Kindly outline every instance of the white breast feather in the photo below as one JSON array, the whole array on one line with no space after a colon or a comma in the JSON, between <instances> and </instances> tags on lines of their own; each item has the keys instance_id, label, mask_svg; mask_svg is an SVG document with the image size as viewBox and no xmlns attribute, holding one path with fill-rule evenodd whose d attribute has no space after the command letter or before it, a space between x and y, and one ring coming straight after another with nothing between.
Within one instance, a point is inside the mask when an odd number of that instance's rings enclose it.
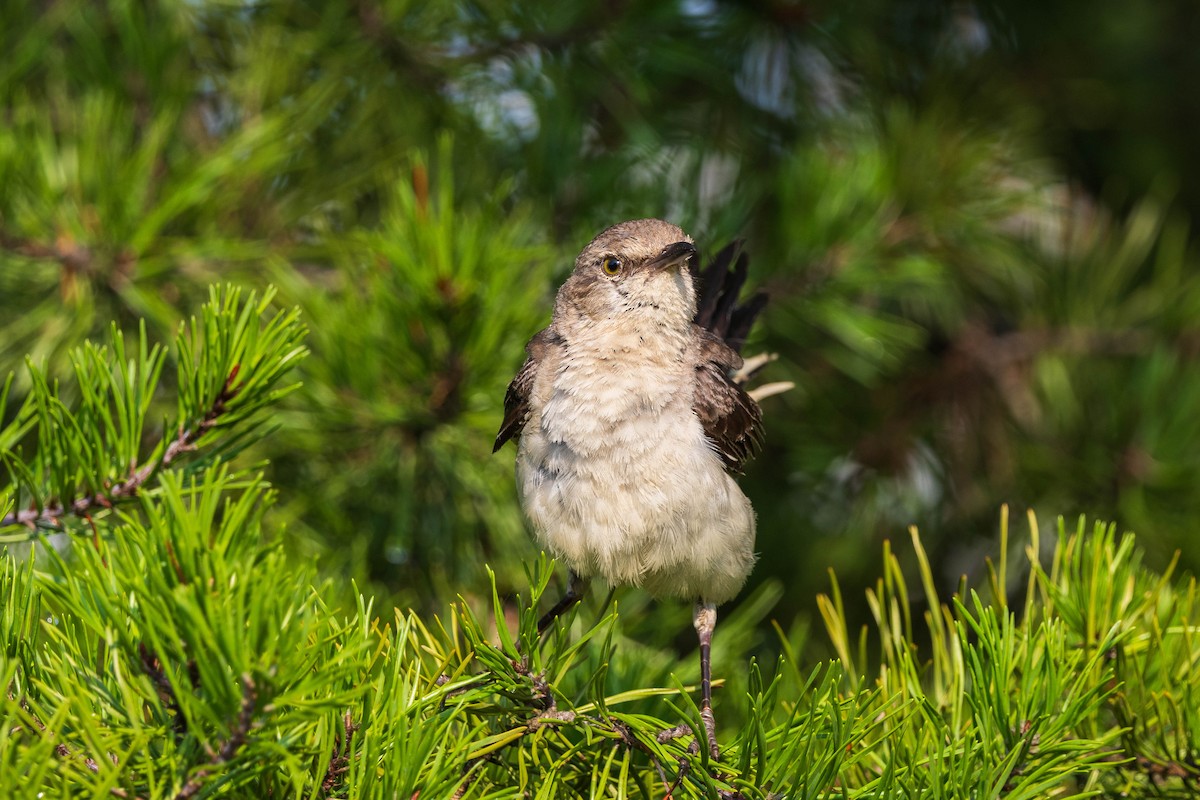
<instances>
[{"instance_id":1,"label":"white breast feather","mask_svg":"<svg viewBox=\"0 0 1200 800\"><path fill-rule=\"evenodd\" d=\"M653 594L720 603L734 596L753 566L754 516L750 505L713 450L691 408L691 365L680 354L682 348L655 348L662 356L647 355L644 341L605 340L610 349L604 352L572 347L540 381L531 398L532 412L522 434L517 461L518 482L535 534L548 551L584 577L597 575L614 584L642 585ZM630 349L644 356L637 364Z\"/></svg>"}]
</instances>

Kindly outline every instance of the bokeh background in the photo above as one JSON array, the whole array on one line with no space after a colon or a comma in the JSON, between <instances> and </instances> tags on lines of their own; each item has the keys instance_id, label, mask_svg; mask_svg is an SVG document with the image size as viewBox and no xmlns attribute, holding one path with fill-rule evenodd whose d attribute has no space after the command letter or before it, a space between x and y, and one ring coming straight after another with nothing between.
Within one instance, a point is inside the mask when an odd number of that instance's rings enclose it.
<instances>
[{"instance_id":1,"label":"bokeh background","mask_svg":"<svg viewBox=\"0 0 1200 800\"><path fill-rule=\"evenodd\" d=\"M506 595L523 590L534 547L525 532L512 483L513 448L490 455L505 388L579 248L599 230L621 219L659 215L683 225L707 252L741 236L771 303L749 348L780 354L764 378L795 381L797 389L766 402L768 445L742 481L759 512L761 561L746 592L753 621L810 619L833 567L852 611L878 572L881 543L919 525L939 579L950 587L996 552L1000 504L1045 519L1089 513L1138 532L1158 567L1179 547L1187 569L1200 565L1195 529L1200 510L1200 285L1194 219L1200 211L1200 15L1184 0L945 2L922 0L491 2L305 0L136 2L61 1L0 4L0 371L19 370L26 355L67 378L71 346L144 317L154 339L166 341L217 281L279 288L279 302L303 307L313 354L297 372L304 385L245 458L265 458L281 499L273 525L295 556L388 601L437 613L456 597L487 591L489 563ZM634 619L647 600L630 591L623 606ZM690 636L684 607L668 610Z\"/></svg>"}]
</instances>

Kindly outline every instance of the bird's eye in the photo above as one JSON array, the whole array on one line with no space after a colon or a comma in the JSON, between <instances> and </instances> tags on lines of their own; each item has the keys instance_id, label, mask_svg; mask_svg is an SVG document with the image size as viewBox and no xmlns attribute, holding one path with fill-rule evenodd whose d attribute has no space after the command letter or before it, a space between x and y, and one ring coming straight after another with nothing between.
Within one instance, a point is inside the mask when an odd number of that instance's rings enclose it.
<instances>
[{"instance_id":1,"label":"bird's eye","mask_svg":"<svg viewBox=\"0 0 1200 800\"><path fill-rule=\"evenodd\" d=\"M602 269L606 275L613 276L617 275L621 271L622 265L622 261L618 258L614 256L606 256L602 262Z\"/></svg>"}]
</instances>

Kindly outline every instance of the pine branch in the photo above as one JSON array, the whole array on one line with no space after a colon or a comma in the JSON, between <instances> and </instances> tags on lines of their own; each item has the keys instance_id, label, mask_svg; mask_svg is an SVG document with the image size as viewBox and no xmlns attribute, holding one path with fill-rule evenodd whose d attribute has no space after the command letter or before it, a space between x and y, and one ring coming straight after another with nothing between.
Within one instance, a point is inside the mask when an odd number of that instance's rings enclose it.
<instances>
[{"instance_id":1,"label":"pine branch","mask_svg":"<svg viewBox=\"0 0 1200 800\"><path fill-rule=\"evenodd\" d=\"M109 791L112 796L117 798L120 800L141 800L140 796L135 794L131 794L124 790L118 787L112 787Z\"/></svg>"},{"instance_id":2,"label":"pine branch","mask_svg":"<svg viewBox=\"0 0 1200 800\"><path fill-rule=\"evenodd\" d=\"M56 734L48 728L26 703L22 700L20 704L21 708L29 717L42 735L52 738L56 738ZM56 756L64 760L70 759L72 755L71 749L66 743L59 741L54 748ZM83 763L90 772L95 774L99 772L99 766L93 758L83 752ZM110 754L110 758L115 762L115 757Z\"/></svg>"},{"instance_id":3,"label":"pine branch","mask_svg":"<svg viewBox=\"0 0 1200 800\"><path fill-rule=\"evenodd\" d=\"M334 748L329 764L320 783L322 791L327 795L337 786L341 783L343 774L348 770L353 756L353 739L360 726L354 722L351 712L347 711L343 716L343 737L340 747Z\"/></svg>"},{"instance_id":4,"label":"pine branch","mask_svg":"<svg viewBox=\"0 0 1200 800\"><path fill-rule=\"evenodd\" d=\"M146 647L144 643L139 643L138 652L141 659L141 665L144 671L154 684L164 705L174 718L173 726L176 734L183 735L187 733L188 727L187 719L182 712L175 689L163 668L160 659Z\"/></svg>"},{"instance_id":5,"label":"pine branch","mask_svg":"<svg viewBox=\"0 0 1200 800\"><path fill-rule=\"evenodd\" d=\"M52 260L59 262L68 271L86 273L94 270L95 257L91 250L78 244L66 237L61 237L52 244L48 244L10 234L0 229L0 248L31 259Z\"/></svg>"},{"instance_id":6,"label":"pine branch","mask_svg":"<svg viewBox=\"0 0 1200 800\"><path fill-rule=\"evenodd\" d=\"M58 527L64 516L71 515L86 519L97 509L110 509L123 502L136 498L141 487L156 473L173 465L180 456L196 449L196 443L215 426L227 409L227 404L237 396L239 389L232 385L239 372L239 365L234 365L225 381L224 386L204 416L192 426L180 429L172 441L163 440L154 450L162 449L163 456L131 471L127 478L114 486L111 490L78 498L70 502L11 512L0 519L0 526L23 525L31 527Z\"/></svg>"},{"instance_id":7,"label":"pine branch","mask_svg":"<svg viewBox=\"0 0 1200 800\"><path fill-rule=\"evenodd\" d=\"M277 311L267 317L274 290L244 295L237 287L213 287L199 317L180 327L176 339L178 373L176 433L168 433L152 448L148 463L141 463L143 433L157 395L166 350L149 344L143 322L135 348L126 348L124 335L114 327L109 347L86 342L71 354L80 399L78 409L70 409L62 402L58 385L29 362L33 388L0 446L0 460L8 469L13 503L0 518L0 526L61 529L67 517L78 517L91 525L96 542L101 536L93 515L139 497L148 484L202 446L208 450L207 460L227 460L240 450L263 419L263 412L297 386L277 387L280 380L307 351L302 342L306 332L296 309ZM32 458L15 449L24 431L37 427L37 444ZM225 435L208 437L219 428Z\"/></svg>"},{"instance_id":8,"label":"pine branch","mask_svg":"<svg viewBox=\"0 0 1200 800\"><path fill-rule=\"evenodd\" d=\"M887 551L885 577L871 592L882 649L878 672L859 688L836 662L802 675L790 650L768 682L752 661L745 677L741 722L731 693L723 704L725 759L716 763L685 737L697 719L693 687L658 683L643 652L618 639L615 613L571 636L568 625L538 642L538 603L550 579L548 562L530 570L531 598L514 608L491 595L493 619L486 630L465 601L431 631L411 612L384 635L364 599L354 617L329 627L336 608L294 602L309 579L258 546L246 546L249 512L264 496L261 486L212 517L217 498L228 498L228 473L214 466L186 494L179 474L169 472L144 521L129 521L126 535L47 565L41 591L53 594L52 613L96 633L127 613L145 641L115 639L105 657L126 666L94 673L91 654L72 651L75 639L50 638L43 647L45 708L76 741L97 752L132 753L115 766L123 788L105 792L125 800L148 795L176 774L186 776L170 796L193 800L220 786L240 796L277 796L283 780L316 796L472 796L515 785L567 797L636 792L650 796L767 800L803 785L821 793L869 794L886 788L916 796L1080 796L1081 787L1159 787L1172 796L1193 787L1190 738L1167 745L1161 728L1191 711L1161 705L1185 702L1198 677L1190 638L1197 594L1137 568L1131 541L1116 546L1108 530L1062 537L1049 573L1032 561L1027 608L1008 609L1005 559L990 572L991 602L970 591L942 602L914 532L931 640L917 645L910 618L914 597L894 556ZM143 691L94 691L98 680L109 687L132 667L147 675L163 706L193 723L187 737L165 743L152 762L136 754L144 736L162 731L157 705ZM240 707L225 725L214 692L178 693L162 663L186 658L193 679L242 674ZM45 732L42 749L81 766L46 788L65 789L89 781L82 765L111 783L112 773ZM0 646L10 630L42 615L32 609L6 621L0 605ZM1133 725L1112 719L1111 703L1129 704ZM840 612L826 619L837 643L847 635ZM616 676L635 676L636 688L607 686ZM248 676L272 673L269 690ZM111 701L141 695L147 705ZM164 554L169 543L180 555L173 563ZM95 568L107 553L111 569ZM1028 552L1040 553L1036 532Z\"/></svg>"},{"instance_id":9,"label":"pine branch","mask_svg":"<svg viewBox=\"0 0 1200 800\"><path fill-rule=\"evenodd\" d=\"M175 796L175 800L188 800L196 796L204 787L206 781L216 769L232 760L246 743L249 734L252 728L257 706L257 689L255 683L250 675L244 673L241 678L242 688L242 697L240 711L229 736L217 751L211 753L209 763L198 768L192 776Z\"/></svg>"}]
</instances>

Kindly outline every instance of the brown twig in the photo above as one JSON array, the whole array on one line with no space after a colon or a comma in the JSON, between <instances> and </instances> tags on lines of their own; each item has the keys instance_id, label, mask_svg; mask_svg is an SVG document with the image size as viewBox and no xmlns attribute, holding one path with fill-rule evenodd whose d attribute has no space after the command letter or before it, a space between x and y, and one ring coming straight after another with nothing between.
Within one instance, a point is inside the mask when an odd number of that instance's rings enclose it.
<instances>
[{"instance_id":1,"label":"brown twig","mask_svg":"<svg viewBox=\"0 0 1200 800\"><path fill-rule=\"evenodd\" d=\"M241 678L242 688L242 699L240 711L230 735L216 752L210 752L209 762L196 769L192 776L175 796L175 800L188 800L198 794L213 771L232 760L245 742L253 726L253 719L257 706L257 688L250 674L243 674Z\"/></svg>"},{"instance_id":2,"label":"brown twig","mask_svg":"<svg viewBox=\"0 0 1200 800\"><path fill-rule=\"evenodd\" d=\"M160 699L167 710L173 714L173 727L176 733L181 736L186 734L188 730L188 722L181 710L175 690L164 670L161 661L155 653L147 648L143 643L138 643L138 651L141 664L144 671L154 684L159 694Z\"/></svg>"},{"instance_id":3,"label":"brown twig","mask_svg":"<svg viewBox=\"0 0 1200 800\"><path fill-rule=\"evenodd\" d=\"M586 725L615 734L621 745L631 750L639 750L647 755L667 790L667 797L680 786L690 770L691 765L686 757L679 758L677 775L675 781L670 781L661 763L653 751L635 737L627 725L606 715L602 717L583 714L568 710L561 712L551 698L549 705L527 721L528 732L532 733L548 725L564 725L577 724ZM460 800L478 779L483 762L495 758L495 752L469 761L464 765L463 778L451 800ZM535 687L547 685L540 677L525 670L523 674L533 680ZM699 751L698 745L694 742L688 748L689 754L696 755ZM531 699L531 703L538 704L544 699L536 694ZM729 798L741 798L740 794L726 794ZM512 746L518 739L506 746Z\"/></svg>"},{"instance_id":4,"label":"brown twig","mask_svg":"<svg viewBox=\"0 0 1200 800\"><path fill-rule=\"evenodd\" d=\"M583 726L615 735L618 745L630 750L637 750L646 755L657 772L668 797L682 785L693 768L688 756L678 756L678 767L673 781L654 750L639 739L625 723L605 713L591 714L558 709L553 689L543 675L531 670L526 659L510 661L514 671L529 682L529 695L511 691L501 692L504 696L533 712L533 716L526 720L526 733L533 734L546 727ZM521 741L524 737L517 737L499 749L488 754L467 760L463 766L461 780L451 800L460 800L480 778L484 764L489 761L495 761L499 753ZM685 724L663 732L657 738L661 744L693 731ZM742 800L743 796L738 791L718 790L718 796L724 800ZM701 750L694 739L686 748L688 754L694 758ZM443 686L449 680L441 675L436 683ZM448 698L443 697L443 709ZM719 773L713 777L725 777Z\"/></svg>"},{"instance_id":5,"label":"brown twig","mask_svg":"<svg viewBox=\"0 0 1200 800\"><path fill-rule=\"evenodd\" d=\"M463 768L463 780L451 796L451 800L460 800L466 793L480 776L481 772L481 764L485 759L478 758L468 761Z\"/></svg>"},{"instance_id":6,"label":"brown twig","mask_svg":"<svg viewBox=\"0 0 1200 800\"><path fill-rule=\"evenodd\" d=\"M322 790L327 795L335 788L340 781L342 776L349 768L352 752L352 739L359 726L353 722L352 714L348 711L344 714L343 721L345 734L340 748L335 747L324 777L321 783Z\"/></svg>"},{"instance_id":7,"label":"brown twig","mask_svg":"<svg viewBox=\"0 0 1200 800\"><path fill-rule=\"evenodd\" d=\"M1160 759L1141 754L1130 754L1127 748L1109 753L1102 761L1116 764L1116 769L1126 772L1142 774L1158 787L1168 780L1174 778L1178 779L1186 785L1193 785L1200 776L1200 763L1190 756L1182 760Z\"/></svg>"},{"instance_id":8,"label":"brown twig","mask_svg":"<svg viewBox=\"0 0 1200 800\"><path fill-rule=\"evenodd\" d=\"M29 715L41 734L51 738L55 737L55 731L49 730L23 699L20 703L21 708ZM72 755L71 750L66 743L60 742L55 747L55 754L62 759L69 759ZM87 769L93 773L99 773L99 767L95 760L85 753L81 753L83 762ZM113 789L113 793L117 796L128 798L132 800L141 800L135 796L129 795L122 790ZM114 764L118 763L116 756L110 752L109 757ZM13 699L9 692L9 700ZM121 792L118 796L116 792ZM16 730L20 729L19 725Z\"/></svg>"},{"instance_id":9,"label":"brown twig","mask_svg":"<svg viewBox=\"0 0 1200 800\"><path fill-rule=\"evenodd\" d=\"M73 273L86 273L93 271L94 261L93 253L87 248L76 243L68 237L60 236L54 243L48 244L13 235L0 231L0 247L28 258L57 261L63 267Z\"/></svg>"},{"instance_id":10,"label":"brown twig","mask_svg":"<svg viewBox=\"0 0 1200 800\"><path fill-rule=\"evenodd\" d=\"M89 520L91 509L110 508L117 503L136 497L142 486L157 472L170 466L181 454L195 449L195 442L216 425L220 417L227 411L228 403L237 396L239 389L232 386L239 372L239 365L234 365L221 391L203 418L193 427L180 430L174 439L167 444L160 458L131 471L127 478L105 491L76 499L69 503L60 503L11 512L0 519L0 528L12 525L25 525L31 527L59 526L62 517L72 515Z\"/></svg>"}]
</instances>

